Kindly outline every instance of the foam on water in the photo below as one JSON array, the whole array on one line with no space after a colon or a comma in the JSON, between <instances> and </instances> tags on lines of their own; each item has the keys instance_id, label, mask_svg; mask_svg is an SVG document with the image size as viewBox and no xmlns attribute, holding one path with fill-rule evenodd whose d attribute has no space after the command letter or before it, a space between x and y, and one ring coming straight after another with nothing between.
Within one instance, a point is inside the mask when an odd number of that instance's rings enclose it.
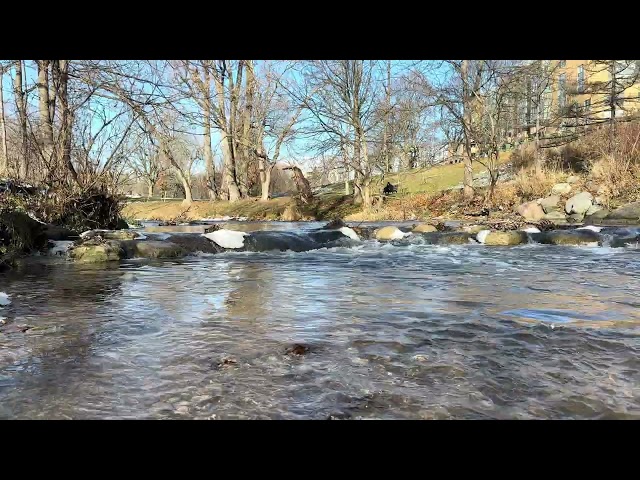
<instances>
[{"instance_id":1,"label":"foam on water","mask_svg":"<svg viewBox=\"0 0 640 480\"><path fill-rule=\"evenodd\" d=\"M483 230L479 232L478 232L476 236L477 241L482 244L484 244L487 236L491 231L489 230Z\"/></svg>"},{"instance_id":2,"label":"foam on water","mask_svg":"<svg viewBox=\"0 0 640 480\"><path fill-rule=\"evenodd\" d=\"M52 256L62 256L66 255L66 254L69 249L74 243L73 241L57 241L49 240L49 243L53 245L48 251L48 254Z\"/></svg>"},{"instance_id":3,"label":"foam on water","mask_svg":"<svg viewBox=\"0 0 640 480\"><path fill-rule=\"evenodd\" d=\"M10 304L11 302L9 295L4 292L0 292L0 306L6 306Z\"/></svg>"}]
</instances>

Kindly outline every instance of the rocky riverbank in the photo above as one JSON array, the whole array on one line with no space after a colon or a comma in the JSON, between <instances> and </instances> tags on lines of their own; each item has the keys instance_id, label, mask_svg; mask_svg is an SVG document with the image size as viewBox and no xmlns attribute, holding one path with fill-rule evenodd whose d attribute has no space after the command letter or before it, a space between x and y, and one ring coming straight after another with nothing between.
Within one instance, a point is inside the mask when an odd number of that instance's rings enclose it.
<instances>
[{"instance_id":1,"label":"rocky riverbank","mask_svg":"<svg viewBox=\"0 0 640 480\"><path fill-rule=\"evenodd\" d=\"M638 245L640 241L640 227L612 227L548 228L544 230L532 225L522 228L509 229L480 224L461 224L455 227L426 223L409 226L368 226L348 225L338 219L318 229L295 231L235 231L232 225L192 225L189 232L180 231L179 227L157 227L147 231L122 230L118 231L98 230L84 232L74 241L51 241L50 254L62 255L77 263L99 263L138 258L155 259L177 258L200 253L214 254L233 251L265 252L270 251L292 251L297 252L336 247L353 247L365 241L385 242L398 247L423 244L440 245L460 245L481 244L494 247L505 247L533 243L550 245L597 246L621 247Z\"/></svg>"}]
</instances>

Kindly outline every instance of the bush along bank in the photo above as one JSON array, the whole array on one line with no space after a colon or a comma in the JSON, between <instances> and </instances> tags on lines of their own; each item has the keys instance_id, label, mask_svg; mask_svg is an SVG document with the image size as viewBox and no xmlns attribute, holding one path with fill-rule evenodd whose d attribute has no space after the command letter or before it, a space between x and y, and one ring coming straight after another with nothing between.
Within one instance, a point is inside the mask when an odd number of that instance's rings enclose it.
<instances>
[{"instance_id":1,"label":"bush along bank","mask_svg":"<svg viewBox=\"0 0 640 480\"><path fill-rule=\"evenodd\" d=\"M92 190L64 195L53 193L47 189L28 186L22 189L18 183L12 181L11 188L4 188L0 193L0 269L11 268L19 257L47 249L49 241L72 240L78 237L80 232L95 229L117 229L128 228L127 224L121 219L119 199L99 190Z\"/></svg>"}]
</instances>

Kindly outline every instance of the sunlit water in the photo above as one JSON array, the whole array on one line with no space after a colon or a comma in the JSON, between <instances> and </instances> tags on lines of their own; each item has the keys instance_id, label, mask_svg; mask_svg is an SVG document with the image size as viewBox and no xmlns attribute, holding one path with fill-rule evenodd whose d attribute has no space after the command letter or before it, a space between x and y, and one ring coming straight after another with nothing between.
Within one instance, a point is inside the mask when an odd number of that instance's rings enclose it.
<instances>
[{"instance_id":1,"label":"sunlit water","mask_svg":"<svg viewBox=\"0 0 640 480\"><path fill-rule=\"evenodd\" d=\"M633 248L583 247L532 245L513 247L411 245L402 247L368 241L357 247L301 252L230 253L196 256L174 261L131 261L109 266L80 266L57 259L37 259L24 268L0 275L0 290L9 294L13 303L0 311L10 325L33 326L25 333L13 330L0 334L0 418L243 418L300 419L349 418L379 419L640 418L640 251ZM302 356L284 354L292 344L305 344L310 350Z\"/></svg>"}]
</instances>

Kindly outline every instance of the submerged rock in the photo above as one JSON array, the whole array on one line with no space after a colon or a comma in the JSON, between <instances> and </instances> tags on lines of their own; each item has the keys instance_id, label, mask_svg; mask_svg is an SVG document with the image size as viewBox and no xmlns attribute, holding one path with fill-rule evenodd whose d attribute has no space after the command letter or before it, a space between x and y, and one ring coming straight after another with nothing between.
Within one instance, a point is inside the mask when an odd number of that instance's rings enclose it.
<instances>
[{"instance_id":1,"label":"submerged rock","mask_svg":"<svg viewBox=\"0 0 640 480\"><path fill-rule=\"evenodd\" d=\"M301 344L295 344L291 346L290 346L285 349L285 355L290 356L301 356L307 354L310 350L309 346Z\"/></svg>"},{"instance_id":2,"label":"submerged rock","mask_svg":"<svg viewBox=\"0 0 640 480\"><path fill-rule=\"evenodd\" d=\"M515 245L527 243L528 239L527 234L522 231L490 231L484 238L484 244L487 245L499 246Z\"/></svg>"},{"instance_id":3,"label":"submerged rock","mask_svg":"<svg viewBox=\"0 0 640 480\"><path fill-rule=\"evenodd\" d=\"M582 229L584 230L556 230L531 234L532 240L538 243L556 245L598 245L602 237L597 233L591 230Z\"/></svg>"}]
</instances>

